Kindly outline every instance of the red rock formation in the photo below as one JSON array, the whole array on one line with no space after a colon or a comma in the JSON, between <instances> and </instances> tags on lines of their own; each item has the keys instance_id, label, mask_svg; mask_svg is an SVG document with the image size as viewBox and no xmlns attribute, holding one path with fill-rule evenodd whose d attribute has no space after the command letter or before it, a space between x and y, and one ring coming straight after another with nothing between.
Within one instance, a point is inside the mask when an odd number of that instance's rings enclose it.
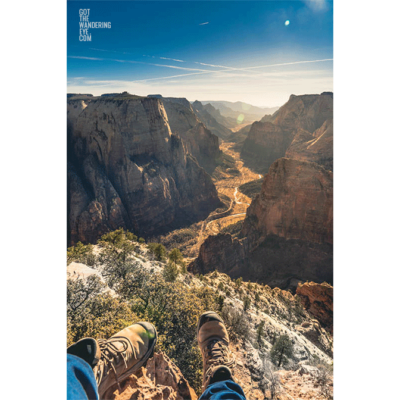
<instances>
[{"instance_id":1,"label":"red rock formation","mask_svg":"<svg viewBox=\"0 0 400 400\"><path fill-rule=\"evenodd\" d=\"M273 122L281 127L282 129L294 132L299 129L303 129L312 132L318 129L328 119L333 117L333 93L329 92L325 92L319 95L291 95L288 102L283 105L274 115Z\"/></svg>"},{"instance_id":2,"label":"red rock formation","mask_svg":"<svg viewBox=\"0 0 400 400\"><path fill-rule=\"evenodd\" d=\"M301 299L303 305L308 311L312 315L325 327L333 334L333 287L326 283L319 284L312 282L308 282L303 284L299 283L296 293Z\"/></svg>"},{"instance_id":3,"label":"red rock formation","mask_svg":"<svg viewBox=\"0 0 400 400\"><path fill-rule=\"evenodd\" d=\"M284 156L286 151L292 140L292 133L285 131L277 125L270 122L254 122L251 127L248 135L243 145L241 152L241 158L245 160L246 164L257 171L266 171L271 164L277 159Z\"/></svg>"},{"instance_id":4,"label":"red rock formation","mask_svg":"<svg viewBox=\"0 0 400 400\"><path fill-rule=\"evenodd\" d=\"M117 400L197 400L197 396L179 369L163 352L155 353L153 357L148 360L146 367L142 367L136 374L133 374L121 383L121 392L114 386L105 393L104 399Z\"/></svg>"},{"instance_id":5,"label":"red rock formation","mask_svg":"<svg viewBox=\"0 0 400 400\"><path fill-rule=\"evenodd\" d=\"M302 129L298 131L289 147L286 151L286 157L304 161L308 161L315 162L323 166L329 170L333 169L333 119L329 119L325 121L323 125L312 134Z\"/></svg>"},{"instance_id":6,"label":"red rock formation","mask_svg":"<svg viewBox=\"0 0 400 400\"><path fill-rule=\"evenodd\" d=\"M274 235L288 239L300 239L308 242L323 243L332 243L333 239L333 178L332 173L314 163L305 162L286 158L281 158L272 165L264 180L261 192L251 204L248 209L242 232L244 236L255 237L255 244L268 235Z\"/></svg>"},{"instance_id":7,"label":"red rock formation","mask_svg":"<svg viewBox=\"0 0 400 400\"><path fill-rule=\"evenodd\" d=\"M333 161L332 157L333 131L332 123L333 113L333 94L327 92L320 95L305 95L299 96L291 95L289 101L285 104L270 118L270 122L255 122L252 126L248 136L244 142L241 155L247 165L260 172L265 172L274 161L281 157L287 156L306 161L318 162L331 170Z\"/></svg>"},{"instance_id":8,"label":"red rock formation","mask_svg":"<svg viewBox=\"0 0 400 400\"><path fill-rule=\"evenodd\" d=\"M229 234L209 237L200 247L199 256L188 267L194 272L205 273L215 269L228 274L233 278L241 276L245 279L264 282L270 285L285 288L296 288L298 280L332 281L333 268L332 261L333 220L333 186L332 173L317 164L285 158L282 158L273 163L264 179L261 192L252 202L248 209L239 238L234 240Z\"/></svg>"}]
</instances>

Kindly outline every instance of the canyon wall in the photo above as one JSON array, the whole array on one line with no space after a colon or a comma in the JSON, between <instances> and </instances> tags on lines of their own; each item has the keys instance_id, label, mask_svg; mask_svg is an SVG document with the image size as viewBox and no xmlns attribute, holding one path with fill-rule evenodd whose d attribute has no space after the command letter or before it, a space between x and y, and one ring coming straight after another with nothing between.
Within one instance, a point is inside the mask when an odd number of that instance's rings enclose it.
<instances>
[{"instance_id":1,"label":"canyon wall","mask_svg":"<svg viewBox=\"0 0 400 400\"><path fill-rule=\"evenodd\" d=\"M277 159L285 156L301 160L317 162L332 171L333 165L333 128L332 124L333 114L333 93L325 92L319 95L291 95L288 102L275 112L273 116L253 124L242 148L241 156L247 165L259 172L266 172L272 163Z\"/></svg>"},{"instance_id":2,"label":"canyon wall","mask_svg":"<svg viewBox=\"0 0 400 400\"><path fill-rule=\"evenodd\" d=\"M242 230L238 238L233 238L228 234L211 236L201 245L198 258L188 266L190 270L203 274L216 269L235 278L241 277L255 281L267 283L272 286L295 289L299 281L310 280L317 282L332 282L333 266L332 240L333 236L333 181L331 172L314 163L282 158L273 163L264 179L261 192L252 202L247 211Z\"/></svg>"},{"instance_id":3,"label":"canyon wall","mask_svg":"<svg viewBox=\"0 0 400 400\"><path fill-rule=\"evenodd\" d=\"M300 298L303 305L308 312L320 322L322 326L326 328L331 333L333 333L333 287L326 283L319 284L312 282L306 282L306 283L298 285L296 293Z\"/></svg>"},{"instance_id":4,"label":"canyon wall","mask_svg":"<svg viewBox=\"0 0 400 400\"><path fill-rule=\"evenodd\" d=\"M322 126L313 132L312 134L302 129L298 130L292 142L284 155L289 158L293 158L299 160L315 162L323 166L327 169L333 171L333 119L329 118L324 122Z\"/></svg>"},{"instance_id":5,"label":"canyon wall","mask_svg":"<svg viewBox=\"0 0 400 400\"><path fill-rule=\"evenodd\" d=\"M172 133L178 134L182 140L187 152L194 156L201 167L211 174L217 165L217 161L222 153L219 147L218 137L211 132L199 119L196 115L189 101L183 98L162 98L163 105L167 114L168 120Z\"/></svg>"},{"instance_id":6,"label":"canyon wall","mask_svg":"<svg viewBox=\"0 0 400 400\"><path fill-rule=\"evenodd\" d=\"M214 107L209 104L205 106L199 101L194 101L192 105L194 111L198 117L213 134L224 140L228 140L233 132L226 126L217 121L214 117L209 111ZM218 111L214 108L213 112L217 113ZM218 113L221 118L223 117Z\"/></svg>"},{"instance_id":7,"label":"canyon wall","mask_svg":"<svg viewBox=\"0 0 400 400\"><path fill-rule=\"evenodd\" d=\"M216 189L210 177L187 150L180 136L172 133L162 101L158 99L127 95L96 98L87 101L77 100L69 100L67 104L68 116L68 242L73 243L79 240L86 242L91 242L110 229L114 229L120 226L132 230L136 233L145 236L166 231L203 219L220 204Z\"/></svg>"}]
</instances>

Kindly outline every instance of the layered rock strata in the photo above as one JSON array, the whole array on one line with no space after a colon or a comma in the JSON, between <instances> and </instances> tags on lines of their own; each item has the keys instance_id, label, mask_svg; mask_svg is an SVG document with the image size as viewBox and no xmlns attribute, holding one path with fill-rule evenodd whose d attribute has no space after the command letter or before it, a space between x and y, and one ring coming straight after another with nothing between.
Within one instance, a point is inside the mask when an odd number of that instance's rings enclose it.
<instances>
[{"instance_id":1,"label":"layered rock strata","mask_svg":"<svg viewBox=\"0 0 400 400\"><path fill-rule=\"evenodd\" d=\"M96 98L87 102L80 100L69 100L68 105L68 214L69 243L93 241L103 233L119 226L130 229L143 236L170 230L205 218L209 213L220 205L216 189L210 177L193 156L188 152L179 136L172 133L162 101L158 99L125 95L123 96Z\"/></svg>"},{"instance_id":2,"label":"layered rock strata","mask_svg":"<svg viewBox=\"0 0 400 400\"><path fill-rule=\"evenodd\" d=\"M319 95L303 95L299 96L291 95L289 101L278 110L272 117L264 118L259 122L253 124L242 148L241 155L247 165L260 172L265 172L276 159L286 156L292 158L316 162L332 170L333 158L333 128L332 124L333 112L333 93L325 92Z\"/></svg>"},{"instance_id":3,"label":"layered rock strata","mask_svg":"<svg viewBox=\"0 0 400 400\"><path fill-rule=\"evenodd\" d=\"M332 282L332 274L333 204L332 173L314 163L282 158L272 165L264 179L261 192L252 202L247 211L242 230L238 238L233 238L228 234L208 237L201 247L198 258L188 268L199 273L205 273L216 269L235 278L239 277L267 283L272 286L295 289L299 281L307 280Z\"/></svg>"}]
</instances>

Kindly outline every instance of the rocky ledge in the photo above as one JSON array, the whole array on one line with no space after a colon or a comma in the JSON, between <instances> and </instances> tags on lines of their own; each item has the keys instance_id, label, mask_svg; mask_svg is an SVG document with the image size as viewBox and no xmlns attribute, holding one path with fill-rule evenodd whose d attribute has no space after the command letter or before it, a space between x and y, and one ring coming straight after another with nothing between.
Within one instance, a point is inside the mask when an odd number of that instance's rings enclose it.
<instances>
[{"instance_id":1,"label":"rocky ledge","mask_svg":"<svg viewBox=\"0 0 400 400\"><path fill-rule=\"evenodd\" d=\"M302 303L306 310L318 320L321 324L324 327L332 333L333 333L333 287L326 283L319 284L312 282L308 282L303 284L299 283L296 293L301 299Z\"/></svg>"},{"instance_id":2,"label":"rocky ledge","mask_svg":"<svg viewBox=\"0 0 400 400\"><path fill-rule=\"evenodd\" d=\"M148 360L146 366L141 368L134 374L130 376L121 383L121 393L115 385L105 393L104 399L117 400L198 400L194 390L189 384L179 369L163 352L155 353L153 357Z\"/></svg>"}]
</instances>

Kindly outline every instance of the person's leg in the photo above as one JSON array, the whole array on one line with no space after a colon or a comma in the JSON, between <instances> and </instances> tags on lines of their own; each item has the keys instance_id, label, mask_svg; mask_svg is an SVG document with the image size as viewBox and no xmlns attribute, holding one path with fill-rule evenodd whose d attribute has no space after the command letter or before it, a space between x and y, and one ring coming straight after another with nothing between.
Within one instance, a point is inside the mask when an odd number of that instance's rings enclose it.
<instances>
[{"instance_id":1,"label":"person's leg","mask_svg":"<svg viewBox=\"0 0 400 400\"><path fill-rule=\"evenodd\" d=\"M197 337L203 360L203 393L199 400L246 400L244 393L241 387L233 380L231 368L235 367L235 359L229 348L229 336L222 318L214 312L206 312L200 317L197 328Z\"/></svg>"},{"instance_id":2,"label":"person's leg","mask_svg":"<svg viewBox=\"0 0 400 400\"><path fill-rule=\"evenodd\" d=\"M85 361L83 359L71 354L67 354L67 400L98 400L99 398L97 390L97 383L91 366Z\"/></svg>"},{"instance_id":3,"label":"person's leg","mask_svg":"<svg viewBox=\"0 0 400 400\"><path fill-rule=\"evenodd\" d=\"M68 358L68 400L88 400L103 398L106 392L115 385L119 386L120 382L136 371L146 363L148 359L152 354L157 340L157 333L155 327L151 324L147 322L138 322L122 330L107 340L103 339L96 340L92 338L84 338L67 348ZM93 378L96 390L94 395L92 388L92 380L88 379L88 375Z\"/></svg>"},{"instance_id":4,"label":"person's leg","mask_svg":"<svg viewBox=\"0 0 400 400\"><path fill-rule=\"evenodd\" d=\"M242 389L239 385L232 380L227 380L225 381L221 381L209 384L199 399L200 400L247 400Z\"/></svg>"}]
</instances>

